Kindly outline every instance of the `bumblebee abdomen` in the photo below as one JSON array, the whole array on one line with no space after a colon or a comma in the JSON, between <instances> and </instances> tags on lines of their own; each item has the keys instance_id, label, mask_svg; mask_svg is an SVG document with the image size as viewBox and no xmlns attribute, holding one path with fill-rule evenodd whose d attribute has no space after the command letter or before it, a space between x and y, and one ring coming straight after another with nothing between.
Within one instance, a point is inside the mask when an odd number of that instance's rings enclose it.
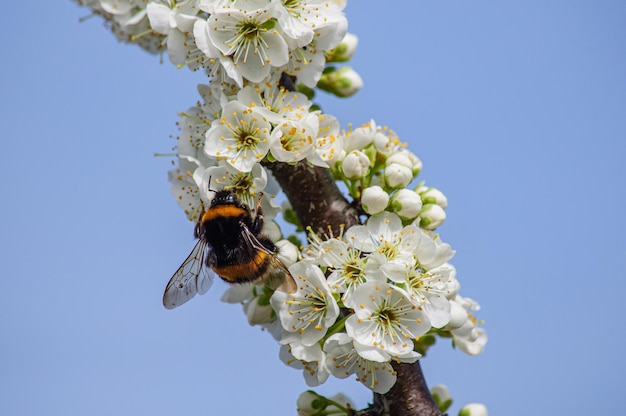
<instances>
[{"instance_id":1,"label":"bumblebee abdomen","mask_svg":"<svg viewBox=\"0 0 626 416\"><path fill-rule=\"evenodd\" d=\"M253 257L242 255L237 256L229 260L224 261L224 259L217 258L217 263L211 266L213 271L223 279L230 283L243 283L257 280L266 274L272 262L272 254L261 250L257 250Z\"/></svg>"}]
</instances>

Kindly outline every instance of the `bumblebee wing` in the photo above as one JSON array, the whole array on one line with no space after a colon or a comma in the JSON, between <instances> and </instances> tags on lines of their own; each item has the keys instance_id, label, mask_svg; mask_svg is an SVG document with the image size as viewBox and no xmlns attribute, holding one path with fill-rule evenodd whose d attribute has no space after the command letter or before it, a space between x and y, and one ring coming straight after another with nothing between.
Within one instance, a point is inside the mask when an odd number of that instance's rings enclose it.
<instances>
[{"instance_id":1,"label":"bumblebee wing","mask_svg":"<svg viewBox=\"0 0 626 416\"><path fill-rule=\"evenodd\" d=\"M243 224L242 231L242 236L247 248L250 259L257 259L256 252L261 251L267 254L269 259L270 265L265 272L252 282L258 284L264 283L274 290L278 290L288 293L292 293L296 291L297 287L296 282L282 261L278 259L277 255L262 244L254 234ZM260 259L261 263L266 259ZM256 265L261 267L261 264Z\"/></svg>"},{"instance_id":2,"label":"bumblebee wing","mask_svg":"<svg viewBox=\"0 0 626 416\"><path fill-rule=\"evenodd\" d=\"M281 291L287 293L294 293L297 289L296 283L293 277L284 264L276 257L272 257L272 266L269 274L265 278L264 283L274 290Z\"/></svg>"},{"instance_id":3,"label":"bumblebee wing","mask_svg":"<svg viewBox=\"0 0 626 416\"><path fill-rule=\"evenodd\" d=\"M190 254L171 278L168 283L163 296L163 305L168 309L173 309L187 302L197 294L205 294L212 285L214 276L209 267L205 265L205 260L208 250L208 245L200 239L192 250Z\"/></svg>"}]
</instances>

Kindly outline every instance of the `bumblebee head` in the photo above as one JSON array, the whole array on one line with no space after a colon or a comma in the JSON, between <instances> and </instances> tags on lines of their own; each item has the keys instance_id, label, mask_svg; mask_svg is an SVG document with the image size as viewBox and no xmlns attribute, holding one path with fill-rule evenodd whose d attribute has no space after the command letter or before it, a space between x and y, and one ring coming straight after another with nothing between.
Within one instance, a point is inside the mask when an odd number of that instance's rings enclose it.
<instances>
[{"instance_id":1,"label":"bumblebee head","mask_svg":"<svg viewBox=\"0 0 626 416\"><path fill-rule=\"evenodd\" d=\"M215 191L215 195L211 202L210 206L213 207L219 205L231 205L240 206L241 202L234 192L230 190L221 190Z\"/></svg>"}]
</instances>

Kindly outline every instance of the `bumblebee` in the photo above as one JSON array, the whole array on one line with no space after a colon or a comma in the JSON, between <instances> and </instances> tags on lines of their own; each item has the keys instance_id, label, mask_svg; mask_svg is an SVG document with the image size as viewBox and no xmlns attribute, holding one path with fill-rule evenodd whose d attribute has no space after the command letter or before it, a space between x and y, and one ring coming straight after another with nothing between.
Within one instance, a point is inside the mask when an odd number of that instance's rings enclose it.
<instances>
[{"instance_id":1,"label":"bumblebee","mask_svg":"<svg viewBox=\"0 0 626 416\"><path fill-rule=\"evenodd\" d=\"M233 191L229 190L216 191L208 209L202 212L195 226L194 236L199 240L187 258L173 275L168 283L163 296L163 304L168 309L172 309L183 304L198 294L205 294L213 283L213 272L230 284L242 283L267 284L274 289L290 293L296 291L296 284L286 267L277 257L277 248L270 239L262 234L263 222L263 215L259 201L256 208L256 217L252 216L250 208L239 200Z\"/></svg>"}]
</instances>

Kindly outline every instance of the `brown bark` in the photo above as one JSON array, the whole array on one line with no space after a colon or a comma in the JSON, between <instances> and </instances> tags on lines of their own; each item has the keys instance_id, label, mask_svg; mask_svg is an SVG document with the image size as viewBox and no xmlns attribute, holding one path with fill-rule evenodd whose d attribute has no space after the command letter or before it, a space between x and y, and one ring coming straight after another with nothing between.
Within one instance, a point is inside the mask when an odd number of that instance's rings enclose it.
<instances>
[{"instance_id":1,"label":"brown bark","mask_svg":"<svg viewBox=\"0 0 626 416\"><path fill-rule=\"evenodd\" d=\"M270 169L281 186L303 226L310 225L319 236L327 232L329 226L336 237L342 226L346 229L360 222L357 209L348 202L337 187L331 175L326 169L308 166L306 162L302 161L294 165L279 163L273 163L265 165ZM431 396L423 375L419 361L413 364L393 363L394 368L397 372L397 381L390 391L383 395L374 393L374 401L369 408L353 413L358 416L439 416L440 414Z\"/></svg>"},{"instance_id":2,"label":"brown bark","mask_svg":"<svg viewBox=\"0 0 626 416\"><path fill-rule=\"evenodd\" d=\"M328 232L328 226L332 229L333 234L337 237L342 226L346 228L359 223L358 212L344 197L336 185L329 171L323 168L309 166L304 160L294 165L282 163L271 163L266 165L272 172L284 191L297 215L300 222L304 227L309 226L320 236Z\"/></svg>"}]
</instances>

